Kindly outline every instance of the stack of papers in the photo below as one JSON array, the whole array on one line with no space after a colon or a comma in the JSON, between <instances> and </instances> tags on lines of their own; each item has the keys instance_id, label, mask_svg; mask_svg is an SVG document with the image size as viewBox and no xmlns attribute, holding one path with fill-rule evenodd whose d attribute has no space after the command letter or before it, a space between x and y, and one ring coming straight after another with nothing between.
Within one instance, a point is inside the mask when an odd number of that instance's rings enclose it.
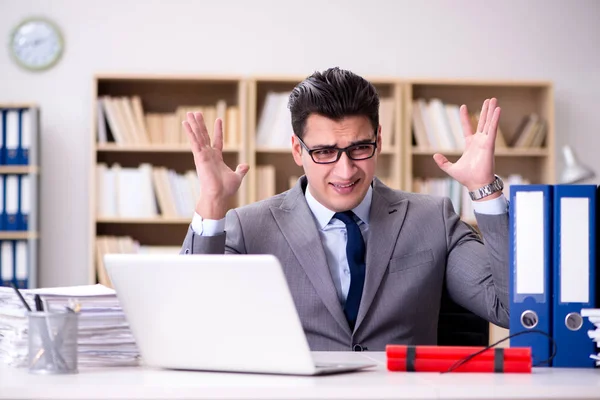
<instances>
[{"instance_id":1,"label":"stack of papers","mask_svg":"<svg viewBox=\"0 0 600 400\"><path fill-rule=\"evenodd\" d=\"M35 293L40 295L47 311L60 310L79 304L78 355L78 365L83 367L139 365L140 356L133 336L117 298L114 290L98 284L94 285L21 290L22 295L33 311ZM21 367L27 365L28 351L28 340L27 333L28 323L27 312L13 288L0 286L0 363Z\"/></svg>"},{"instance_id":2,"label":"stack of papers","mask_svg":"<svg viewBox=\"0 0 600 400\"><path fill-rule=\"evenodd\" d=\"M597 328L594 330L589 330L588 333L589 338L596 342L596 350L600 349L600 309L582 309L581 314L583 317L587 317L595 326ZM596 354L591 354L590 357L596 361L596 366L600 366L600 351Z\"/></svg>"}]
</instances>

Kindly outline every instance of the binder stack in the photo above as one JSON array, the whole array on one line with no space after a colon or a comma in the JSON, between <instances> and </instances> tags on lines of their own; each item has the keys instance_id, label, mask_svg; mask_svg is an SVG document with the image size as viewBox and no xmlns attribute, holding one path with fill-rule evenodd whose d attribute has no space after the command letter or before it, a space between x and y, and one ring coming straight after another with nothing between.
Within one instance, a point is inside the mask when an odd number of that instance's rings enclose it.
<instances>
[{"instance_id":1,"label":"binder stack","mask_svg":"<svg viewBox=\"0 0 600 400\"><path fill-rule=\"evenodd\" d=\"M30 160L36 160L35 150L36 146L32 145L36 137L35 132L37 128L37 110L33 108L25 107L19 108L0 108L0 121L2 128L2 143L0 143L0 165L30 165Z\"/></svg>"},{"instance_id":2,"label":"binder stack","mask_svg":"<svg viewBox=\"0 0 600 400\"><path fill-rule=\"evenodd\" d=\"M37 262L37 198L39 174L38 146L39 138L39 109L35 106L16 106L4 107L0 106L0 231L2 235L0 242L0 286L16 285L20 288L35 287L35 273Z\"/></svg>"},{"instance_id":3,"label":"binder stack","mask_svg":"<svg viewBox=\"0 0 600 400\"><path fill-rule=\"evenodd\" d=\"M587 332L594 326L583 318L582 309L596 307L596 223L597 185L568 185L511 185L510 206L510 335L520 334L511 338L510 347L528 347L532 348L533 366L545 366L575 368L587 368L596 366L590 355L594 352L594 345L589 340Z\"/></svg>"}]
</instances>

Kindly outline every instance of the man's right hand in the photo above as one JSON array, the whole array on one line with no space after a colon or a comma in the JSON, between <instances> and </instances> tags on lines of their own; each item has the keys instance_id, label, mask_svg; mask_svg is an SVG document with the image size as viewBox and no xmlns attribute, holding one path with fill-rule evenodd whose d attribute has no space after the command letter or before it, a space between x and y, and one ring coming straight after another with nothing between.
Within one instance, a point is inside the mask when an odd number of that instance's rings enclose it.
<instances>
[{"instance_id":1,"label":"man's right hand","mask_svg":"<svg viewBox=\"0 0 600 400\"><path fill-rule=\"evenodd\" d=\"M198 112L194 113L188 112L187 120L182 122L190 140L196 169L200 185L200 195L196 207L196 211L203 219L224 219L231 198L235 196L249 168L247 164L239 164L234 172L223 162L223 127L222 120L218 118L214 124L214 142L211 146L210 139L202 113Z\"/></svg>"}]
</instances>

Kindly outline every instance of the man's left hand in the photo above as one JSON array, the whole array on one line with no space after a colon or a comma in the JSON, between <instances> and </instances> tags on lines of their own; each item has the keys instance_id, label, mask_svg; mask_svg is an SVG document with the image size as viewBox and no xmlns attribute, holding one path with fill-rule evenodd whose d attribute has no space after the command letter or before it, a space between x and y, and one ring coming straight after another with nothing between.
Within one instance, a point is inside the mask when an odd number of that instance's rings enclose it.
<instances>
[{"instance_id":1,"label":"man's left hand","mask_svg":"<svg viewBox=\"0 0 600 400\"><path fill-rule=\"evenodd\" d=\"M439 167L451 177L472 191L494 182L494 153L496 136L501 109L497 105L497 98L490 99L486 99L483 104L476 132L472 132L468 111L466 105L462 105L460 109L460 116L465 142L465 148L461 157L454 163L450 162L445 156L439 153L434 154L433 158Z\"/></svg>"}]
</instances>

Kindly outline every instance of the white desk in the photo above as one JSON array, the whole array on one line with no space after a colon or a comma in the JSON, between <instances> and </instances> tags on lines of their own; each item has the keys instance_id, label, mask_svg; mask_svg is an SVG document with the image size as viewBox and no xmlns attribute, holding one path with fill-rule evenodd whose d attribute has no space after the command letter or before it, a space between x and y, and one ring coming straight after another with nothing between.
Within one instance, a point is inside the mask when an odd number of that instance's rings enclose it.
<instances>
[{"instance_id":1,"label":"white desk","mask_svg":"<svg viewBox=\"0 0 600 400\"><path fill-rule=\"evenodd\" d=\"M568 398L585 399L600 398L600 370L537 369L531 374L400 373L386 371L385 353L315 353L316 360L335 362L368 360L377 363L377 367L368 371L319 377L306 377L160 370L140 367L93 369L81 369L78 375L37 376L29 374L26 369L18 369L0 366L0 399L409 399L564 399Z\"/></svg>"}]
</instances>

